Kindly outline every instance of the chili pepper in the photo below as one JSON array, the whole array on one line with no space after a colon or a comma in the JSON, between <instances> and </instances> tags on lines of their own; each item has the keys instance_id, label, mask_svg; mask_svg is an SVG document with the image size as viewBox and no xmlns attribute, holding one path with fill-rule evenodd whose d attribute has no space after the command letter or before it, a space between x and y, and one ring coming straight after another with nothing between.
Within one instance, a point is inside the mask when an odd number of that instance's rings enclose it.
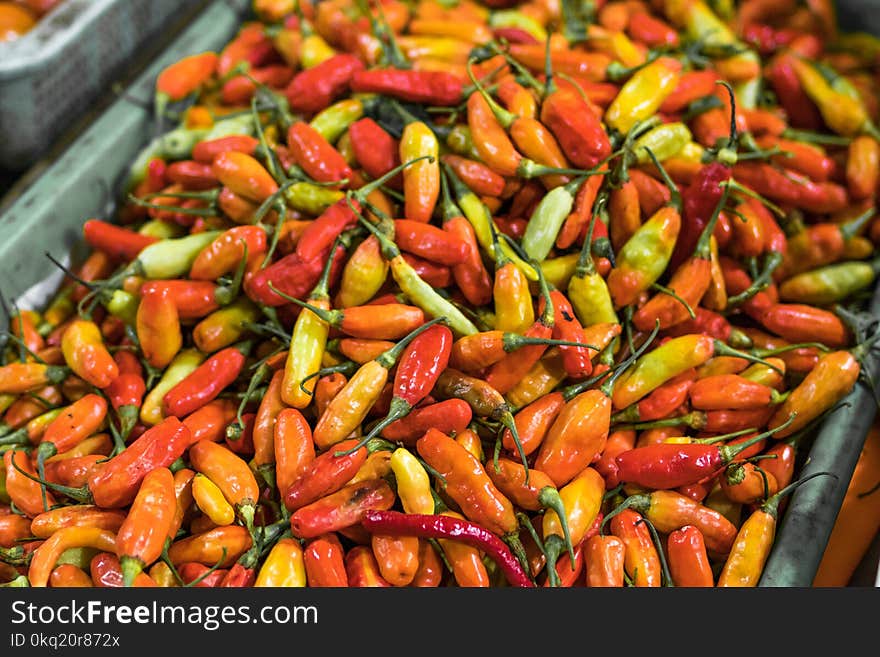
<instances>
[{"instance_id":1,"label":"chili pepper","mask_svg":"<svg viewBox=\"0 0 880 657\"><path fill-rule=\"evenodd\" d=\"M850 335L849 331L840 318L831 312L820 308L803 304L784 304L780 303L767 308L761 315L760 321L768 330L793 342L804 342L811 341L820 342L832 348L845 346L850 340Z\"/></svg>"},{"instance_id":2,"label":"chili pepper","mask_svg":"<svg viewBox=\"0 0 880 657\"><path fill-rule=\"evenodd\" d=\"M659 57L633 75L622 87L618 95L605 112L604 118L606 125L625 135L639 121L643 121L657 112L666 97L676 89L681 69L680 62L671 58Z\"/></svg>"},{"instance_id":3,"label":"chili pepper","mask_svg":"<svg viewBox=\"0 0 880 657\"><path fill-rule=\"evenodd\" d=\"M655 420L668 416L688 400L689 392L698 376L695 369L691 368L670 379L634 405L628 407L611 416L611 422L639 422Z\"/></svg>"},{"instance_id":4,"label":"chili pepper","mask_svg":"<svg viewBox=\"0 0 880 657\"><path fill-rule=\"evenodd\" d=\"M91 393L84 396L59 413L46 427L40 440L40 444L36 452L36 460L38 471L42 473L45 460L59 452L65 452L87 437L96 432L105 419L107 408L107 403L103 396Z\"/></svg>"},{"instance_id":5,"label":"chili pepper","mask_svg":"<svg viewBox=\"0 0 880 657\"><path fill-rule=\"evenodd\" d=\"M209 566L217 565L218 568L229 568L242 555L252 547L252 537L246 528L236 525L222 526L175 541L171 545L167 553L168 558L175 567L188 562L195 562Z\"/></svg>"},{"instance_id":6,"label":"chili pepper","mask_svg":"<svg viewBox=\"0 0 880 657\"><path fill-rule=\"evenodd\" d=\"M722 490L731 501L742 504L754 504L776 493L779 488L774 476L750 462L730 464L720 478L720 483Z\"/></svg>"},{"instance_id":7,"label":"chili pepper","mask_svg":"<svg viewBox=\"0 0 880 657\"><path fill-rule=\"evenodd\" d=\"M405 514L393 511L372 510L365 514L362 523L368 531L385 532L439 539L451 538L479 548L496 561L509 581L513 586L530 587L534 585L505 544L490 532L474 523L444 515Z\"/></svg>"},{"instance_id":8,"label":"chili pepper","mask_svg":"<svg viewBox=\"0 0 880 657\"><path fill-rule=\"evenodd\" d=\"M20 394L29 392L50 384L60 383L69 376L70 370L66 367L54 366L30 362L28 363L11 363L0 367L0 392L7 394Z\"/></svg>"},{"instance_id":9,"label":"chili pepper","mask_svg":"<svg viewBox=\"0 0 880 657\"><path fill-rule=\"evenodd\" d=\"M454 434L463 431L471 421L473 412L470 405L462 399L452 398L428 405L415 408L406 416L390 424L381 431L382 438L411 445L426 432L429 428L433 427L447 434Z\"/></svg>"},{"instance_id":10,"label":"chili pepper","mask_svg":"<svg viewBox=\"0 0 880 657\"><path fill-rule=\"evenodd\" d=\"M226 348L216 353L202 363L166 393L163 398L163 413L166 417L171 415L181 417L188 415L212 400L238 377L245 363L245 354L249 345L245 344L238 347Z\"/></svg>"},{"instance_id":11,"label":"chili pepper","mask_svg":"<svg viewBox=\"0 0 880 657\"><path fill-rule=\"evenodd\" d=\"M29 566L27 575L31 587L46 587L58 559L65 550L78 547L89 547L108 552L115 552L115 534L107 530L94 527L66 527L58 530L35 550Z\"/></svg>"},{"instance_id":12,"label":"chili pepper","mask_svg":"<svg viewBox=\"0 0 880 657\"><path fill-rule=\"evenodd\" d=\"M335 534L328 534L311 539L306 542L303 549L303 559L308 587L348 587L348 579L344 558L344 551L341 544Z\"/></svg>"},{"instance_id":13,"label":"chili pepper","mask_svg":"<svg viewBox=\"0 0 880 657\"><path fill-rule=\"evenodd\" d=\"M688 395L692 407L702 410L743 409L755 409L762 408L774 403L775 397L773 389L760 383L751 381L736 374L719 374L702 378L693 383L689 390Z\"/></svg>"},{"instance_id":14,"label":"chili pepper","mask_svg":"<svg viewBox=\"0 0 880 657\"><path fill-rule=\"evenodd\" d=\"M614 587L621 588L624 584L624 566L626 549L623 541L616 536L597 534L587 540L583 548L586 574L586 585L593 588L608 587Z\"/></svg>"},{"instance_id":15,"label":"chili pepper","mask_svg":"<svg viewBox=\"0 0 880 657\"><path fill-rule=\"evenodd\" d=\"M169 102L179 101L200 87L212 77L217 69L219 58L216 52L204 52L185 57L164 68L157 77L155 85L157 114L162 114L165 105Z\"/></svg>"},{"instance_id":16,"label":"chili pepper","mask_svg":"<svg viewBox=\"0 0 880 657\"><path fill-rule=\"evenodd\" d=\"M62 564L53 569L49 579L49 586L55 588L89 588L94 586L91 577L81 569L71 564Z\"/></svg>"},{"instance_id":17,"label":"chili pepper","mask_svg":"<svg viewBox=\"0 0 880 657\"><path fill-rule=\"evenodd\" d=\"M226 500L235 507L236 511L249 528L252 526L255 508L260 495L259 487L253 474L245 461L225 447L216 443L202 440L189 447L189 459L194 469L203 474L221 489Z\"/></svg>"},{"instance_id":18,"label":"chili pepper","mask_svg":"<svg viewBox=\"0 0 880 657\"><path fill-rule=\"evenodd\" d=\"M639 447L616 456L619 477L623 481L658 490L669 489L693 483L718 471L731 462L740 454L750 447L781 430L777 427L733 446L712 444L684 444L664 443ZM789 417L789 424L795 417Z\"/></svg>"},{"instance_id":19,"label":"chili pepper","mask_svg":"<svg viewBox=\"0 0 880 657\"><path fill-rule=\"evenodd\" d=\"M104 463L90 474L88 484L88 491L94 503L103 508L121 508L132 502L146 473L156 468L167 467L183 454L184 449L189 445L190 429L173 416L148 429L121 452Z\"/></svg>"},{"instance_id":20,"label":"chili pepper","mask_svg":"<svg viewBox=\"0 0 880 657\"><path fill-rule=\"evenodd\" d=\"M192 478L192 496L197 506L215 526L231 525L235 518L235 510L226 500L221 489L207 477L199 473Z\"/></svg>"},{"instance_id":21,"label":"chili pepper","mask_svg":"<svg viewBox=\"0 0 880 657\"><path fill-rule=\"evenodd\" d=\"M311 429L302 414L297 409L284 409L278 414L274 431L275 479L278 490L286 492L314 459L315 454L311 436Z\"/></svg>"},{"instance_id":22,"label":"chili pepper","mask_svg":"<svg viewBox=\"0 0 880 657\"><path fill-rule=\"evenodd\" d=\"M747 587L756 586L761 575L774 539L779 506L783 497L805 482L828 473L821 472L809 475L789 485L767 499L758 509L748 516L739 529L736 539L717 581L717 587Z\"/></svg>"},{"instance_id":23,"label":"chili pepper","mask_svg":"<svg viewBox=\"0 0 880 657\"><path fill-rule=\"evenodd\" d=\"M657 549L651 540L651 536L642 516L637 512L630 509L625 509L611 519L611 533L624 543L624 570L636 587L660 587L662 582L661 564Z\"/></svg>"},{"instance_id":24,"label":"chili pepper","mask_svg":"<svg viewBox=\"0 0 880 657\"><path fill-rule=\"evenodd\" d=\"M26 452L13 449L3 453L5 469L5 485L7 494L15 505L27 516L33 518L42 513L55 504L53 496L42 488L36 479L36 473L31 465ZM33 479L25 476L30 475Z\"/></svg>"},{"instance_id":25,"label":"chili pepper","mask_svg":"<svg viewBox=\"0 0 880 657\"><path fill-rule=\"evenodd\" d=\"M157 238L142 234L95 219L89 219L83 225L83 236L92 248L102 251L115 259L126 263L135 259L143 248L157 241Z\"/></svg>"},{"instance_id":26,"label":"chili pepper","mask_svg":"<svg viewBox=\"0 0 880 657\"><path fill-rule=\"evenodd\" d=\"M262 228L255 226L238 226L225 231L199 253L193 263L189 273L189 278L193 280L213 281L224 275L234 272L246 254L249 261L262 256L267 248L266 233Z\"/></svg>"},{"instance_id":27,"label":"chili pepper","mask_svg":"<svg viewBox=\"0 0 880 657\"><path fill-rule=\"evenodd\" d=\"M10 513L0 517L0 547L6 548L10 548L16 545L19 540L34 535L31 530L32 521L27 518L14 514Z\"/></svg>"},{"instance_id":28,"label":"chili pepper","mask_svg":"<svg viewBox=\"0 0 880 657\"><path fill-rule=\"evenodd\" d=\"M221 153L228 151L234 151L244 153L248 155L253 155L259 144L259 140L249 135L243 134L236 134L198 142L194 145L191 153L193 160L206 164L212 164L215 157Z\"/></svg>"},{"instance_id":29,"label":"chili pepper","mask_svg":"<svg viewBox=\"0 0 880 657\"><path fill-rule=\"evenodd\" d=\"M435 105L456 105L462 100L463 86L460 78L440 71L421 71L393 68L376 68L376 69L356 71L351 81L351 90L358 93L374 93L388 95L405 101Z\"/></svg>"},{"instance_id":30,"label":"chili pepper","mask_svg":"<svg viewBox=\"0 0 880 657\"><path fill-rule=\"evenodd\" d=\"M368 175L374 179L381 177L401 164L399 154L399 145L396 139L371 118L365 117L353 122L349 128L352 145L357 161ZM400 181L395 178L388 183L395 187L399 186Z\"/></svg>"},{"instance_id":31,"label":"chili pepper","mask_svg":"<svg viewBox=\"0 0 880 657\"><path fill-rule=\"evenodd\" d=\"M558 141L565 155L574 166L584 169L592 169L611 154L611 145L607 134L599 119L586 100L573 90L555 86L551 77L546 86L546 91L541 105L540 120L551 131Z\"/></svg>"},{"instance_id":32,"label":"chili pepper","mask_svg":"<svg viewBox=\"0 0 880 657\"><path fill-rule=\"evenodd\" d=\"M679 587L712 587L714 583L714 576L710 566L702 533L698 528L692 525L686 525L669 533L667 541L667 552L671 574L675 585Z\"/></svg>"},{"instance_id":33,"label":"chili pepper","mask_svg":"<svg viewBox=\"0 0 880 657\"><path fill-rule=\"evenodd\" d=\"M346 53L338 53L311 67L297 74L286 87L285 94L292 110L309 114L322 110L345 93L349 88L355 74L364 69L364 64L356 56Z\"/></svg>"},{"instance_id":34,"label":"chili pepper","mask_svg":"<svg viewBox=\"0 0 880 657\"><path fill-rule=\"evenodd\" d=\"M305 587L307 582L306 569L303 556L303 549L299 541L291 538L282 538L275 544L261 567L254 583L254 587Z\"/></svg>"},{"instance_id":35,"label":"chili pepper","mask_svg":"<svg viewBox=\"0 0 880 657\"><path fill-rule=\"evenodd\" d=\"M720 513L702 505L686 496L672 490L654 490L647 493L632 495L626 498L617 508L606 515L603 522L607 522L624 509L634 510L654 525L658 531L668 534L687 525L695 526L702 534L709 550L722 555L730 551L736 536L737 527Z\"/></svg>"},{"instance_id":36,"label":"chili pepper","mask_svg":"<svg viewBox=\"0 0 880 657\"><path fill-rule=\"evenodd\" d=\"M395 500L395 493L382 479L366 481L341 488L337 491L295 510L290 516L291 530L299 538L312 538L331 531L336 531L358 523L364 518L364 514L373 509L386 510L392 506Z\"/></svg>"},{"instance_id":37,"label":"chili pepper","mask_svg":"<svg viewBox=\"0 0 880 657\"><path fill-rule=\"evenodd\" d=\"M365 546L354 546L345 556L345 569L348 585L352 587L391 587L390 583L381 576L378 565L371 549Z\"/></svg>"},{"instance_id":38,"label":"chili pepper","mask_svg":"<svg viewBox=\"0 0 880 657\"><path fill-rule=\"evenodd\" d=\"M152 367L163 368L170 364L182 346L182 336L177 308L168 289L162 288L150 293L144 293L138 306L137 317L137 331L139 343L147 361Z\"/></svg>"},{"instance_id":39,"label":"chili pepper","mask_svg":"<svg viewBox=\"0 0 880 657\"><path fill-rule=\"evenodd\" d=\"M123 586L131 586L139 573L161 556L166 537L168 536L176 506L174 490L174 477L169 469L162 467L148 472L142 482L125 520L119 528L116 537L116 552L120 559L120 565L123 575Z\"/></svg>"},{"instance_id":40,"label":"chili pepper","mask_svg":"<svg viewBox=\"0 0 880 657\"><path fill-rule=\"evenodd\" d=\"M499 535L505 536L509 541L517 529L517 522L511 502L498 490L478 460L454 440L434 429L430 429L416 444L420 456L445 479L444 491L458 503L466 517Z\"/></svg>"}]
</instances>

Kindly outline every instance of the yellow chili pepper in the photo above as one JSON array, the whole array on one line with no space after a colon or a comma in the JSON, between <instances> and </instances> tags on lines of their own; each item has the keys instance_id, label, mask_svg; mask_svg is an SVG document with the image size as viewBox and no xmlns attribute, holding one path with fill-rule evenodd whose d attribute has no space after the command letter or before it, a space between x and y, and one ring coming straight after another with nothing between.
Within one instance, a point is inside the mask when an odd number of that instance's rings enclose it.
<instances>
[{"instance_id":1,"label":"yellow chili pepper","mask_svg":"<svg viewBox=\"0 0 880 657\"><path fill-rule=\"evenodd\" d=\"M298 540L291 538L283 538L278 541L272 549L258 572L254 587L305 587L307 580L302 548Z\"/></svg>"},{"instance_id":2,"label":"yellow chili pepper","mask_svg":"<svg viewBox=\"0 0 880 657\"><path fill-rule=\"evenodd\" d=\"M792 65L805 93L814 101L828 127L838 134L851 137L867 130L871 130L871 122L865 107L858 99L834 89L831 84L815 67L805 60L798 58L792 58Z\"/></svg>"},{"instance_id":3,"label":"yellow chili pepper","mask_svg":"<svg viewBox=\"0 0 880 657\"><path fill-rule=\"evenodd\" d=\"M332 144L338 140L350 125L362 117L364 113L363 101L357 97L339 101L326 108L313 117L309 124L323 137Z\"/></svg>"},{"instance_id":4,"label":"yellow chili pepper","mask_svg":"<svg viewBox=\"0 0 880 657\"><path fill-rule=\"evenodd\" d=\"M237 342L247 331L248 324L258 321L260 314L259 308L243 295L232 303L210 314L201 320L193 329L193 339L196 346L201 351L205 353L211 353Z\"/></svg>"},{"instance_id":5,"label":"yellow chili pepper","mask_svg":"<svg viewBox=\"0 0 880 657\"><path fill-rule=\"evenodd\" d=\"M207 477L198 472L194 477L192 483L192 492L195 502L200 510L217 526L223 526L231 524L235 519L235 511L226 499L218 486Z\"/></svg>"},{"instance_id":6,"label":"yellow chili pepper","mask_svg":"<svg viewBox=\"0 0 880 657\"><path fill-rule=\"evenodd\" d=\"M321 368L329 331L329 324L308 308L303 308L298 316L293 330L281 388L281 399L287 404L295 408L302 409L308 406L312 398L317 379L314 375ZM316 308L330 310L328 283L333 258L328 258L320 279L309 296L308 302Z\"/></svg>"},{"instance_id":7,"label":"yellow chili pepper","mask_svg":"<svg viewBox=\"0 0 880 657\"><path fill-rule=\"evenodd\" d=\"M660 57L635 73L624 85L606 110L604 118L607 125L623 134L627 134L634 124L647 119L655 114L664 100L675 88L680 77L681 65L678 61L668 57Z\"/></svg>"},{"instance_id":8,"label":"yellow chili pepper","mask_svg":"<svg viewBox=\"0 0 880 657\"><path fill-rule=\"evenodd\" d=\"M416 457L405 448L398 448L391 455L390 464L396 480L398 495L405 513L422 514L433 514L435 510L435 505L431 490L430 478L424 468Z\"/></svg>"},{"instance_id":9,"label":"yellow chili pepper","mask_svg":"<svg viewBox=\"0 0 880 657\"><path fill-rule=\"evenodd\" d=\"M205 360L205 354L195 349L184 349L177 354L165 370L161 378L146 396L140 411L140 419L144 424L151 425L157 424L165 418L162 409L164 395L197 368Z\"/></svg>"},{"instance_id":10,"label":"yellow chili pepper","mask_svg":"<svg viewBox=\"0 0 880 657\"><path fill-rule=\"evenodd\" d=\"M378 239L371 235L361 242L346 261L342 273L339 292L335 300L337 306L343 308L362 305L374 297L386 280L389 267L388 263L382 256Z\"/></svg>"}]
</instances>

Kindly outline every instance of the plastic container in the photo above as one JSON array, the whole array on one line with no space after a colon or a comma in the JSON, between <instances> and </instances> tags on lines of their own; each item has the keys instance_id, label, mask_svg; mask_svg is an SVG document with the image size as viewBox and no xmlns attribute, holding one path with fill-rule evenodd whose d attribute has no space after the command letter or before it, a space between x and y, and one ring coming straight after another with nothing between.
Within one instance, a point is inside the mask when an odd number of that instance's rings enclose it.
<instances>
[{"instance_id":1,"label":"plastic container","mask_svg":"<svg viewBox=\"0 0 880 657\"><path fill-rule=\"evenodd\" d=\"M138 51L158 35L177 17L205 4L205 0L65 0L40 20L34 28L18 39L0 44L0 168L15 171L23 170L42 153L71 121L81 115Z\"/></svg>"},{"instance_id":2,"label":"plastic container","mask_svg":"<svg viewBox=\"0 0 880 657\"><path fill-rule=\"evenodd\" d=\"M133 159L149 139L153 121L148 110L121 99L109 107L34 184L19 197L0 218L0 230L5 237L0 243L0 279L6 299L15 299L22 308L43 306L54 292L62 276L44 255L47 251L62 262L77 261L84 250L80 227L91 216L110 220L116 197ZM877 409L869 392L861 384L848 396L850 407L833 414L822 426L811 444L804 473L831 471L838 478L820 477L799 489L791 496L760 586L810 587L863 443ZM220 47L236 32L250 5L248 0L213 1L127 90L131 96L148 98L159 70L185 55ZM880 287L876 290L870 311L880 317ZM880 372L877 351L869 363L870 372ZM0 310L0 325L9 320Z\"/></svg>"}]
</instances>

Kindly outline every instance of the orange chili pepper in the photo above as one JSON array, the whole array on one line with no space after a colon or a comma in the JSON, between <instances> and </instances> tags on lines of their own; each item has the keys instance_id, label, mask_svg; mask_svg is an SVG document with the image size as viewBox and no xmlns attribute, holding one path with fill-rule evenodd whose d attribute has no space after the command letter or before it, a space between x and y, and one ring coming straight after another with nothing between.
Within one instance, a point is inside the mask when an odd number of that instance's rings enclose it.
<instances>
[{"instance_id":1,"label":"orange chili pepper","mask_svg":"<svg viewBox=\"0 0 880 657\"><path fill-rule=\"evenodd\" d=\"M119 557L124 586L131 586L139 573L161 556L167 538L171 529L176 508L174 476L169 469L162 467L151 471L145 476L125 520L119 528L116 537L116 553Z\"/></svg>"}]
</instances>

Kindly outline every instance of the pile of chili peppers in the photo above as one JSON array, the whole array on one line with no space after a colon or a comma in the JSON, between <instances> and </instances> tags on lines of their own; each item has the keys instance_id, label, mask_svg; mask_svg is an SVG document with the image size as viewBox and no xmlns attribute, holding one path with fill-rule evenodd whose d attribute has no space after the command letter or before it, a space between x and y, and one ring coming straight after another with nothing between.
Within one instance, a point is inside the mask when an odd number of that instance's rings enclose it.
<instances>
[{"instance_id":1,"label":"pile of chili peppers","mask_svg":"<svg viewBox=\"0 0 880 657\"><path fill-rule=\"evenodd\" d=\"M113 220L87 219L82 230L91 251L41 312L13 307L0 378L3 473L0 568L6 586L463 586L756 586L789 492L819 476L797 477L814 429L863 378L877 323L863 311L878 272L877 40L838 32L829 2L668 0L607 1L255 0L253 16L221 50L188 56L163 70L155 85L156 136L131 166L126 196Z\"/></svg>"}]
</instances>

